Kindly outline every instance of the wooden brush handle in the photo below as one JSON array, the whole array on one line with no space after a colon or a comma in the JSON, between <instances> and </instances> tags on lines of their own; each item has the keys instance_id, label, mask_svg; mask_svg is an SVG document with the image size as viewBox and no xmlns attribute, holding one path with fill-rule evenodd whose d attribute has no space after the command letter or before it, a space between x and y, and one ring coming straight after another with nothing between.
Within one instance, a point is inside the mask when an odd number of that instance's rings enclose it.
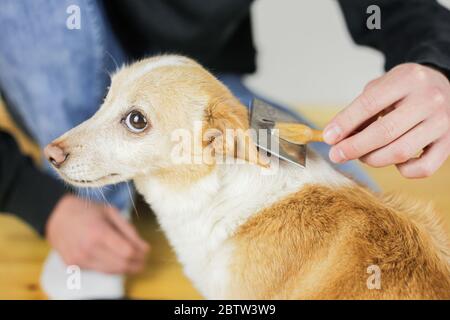
<instances>
[{"instance_id":1,"label":"wooden brush handle","mask_svg":"<svg viewBox=\"0 0 450 320\"><path fill-rule=\"evenodd\" d=\"M284 139L291 142L298 144L305 144L311 142L323 142L323 132L320 130L316 130L309 127L307 125L295 123L290 123L276 122L274 128L279 130L278 134L280 138Z\"/></svg>"}]
</instances>

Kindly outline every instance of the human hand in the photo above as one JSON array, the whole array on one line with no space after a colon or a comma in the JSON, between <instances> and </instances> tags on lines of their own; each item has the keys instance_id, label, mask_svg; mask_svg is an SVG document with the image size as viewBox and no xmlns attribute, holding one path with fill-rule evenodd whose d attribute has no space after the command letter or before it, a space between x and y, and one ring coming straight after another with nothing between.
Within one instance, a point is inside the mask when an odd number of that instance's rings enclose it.
<instances>
[{"instance_id":1,"label":"human hand","mask_svg":"<svg viewBox=\"0 0 450 320\"><path fill-rule=\"evenodd\" d=\"M49 218L46 228L46 236L51 245L58 251L67 265L77 265L81 268L90 269L107 273L135 273L140 271L144 266L146 255L149 249L148 244L141 239L131 224L124 219L115 208L85 200L73 195L65 195L57 204Z\"/></svg>"},{"instance_id":2,"label":"human hand","mask_svg":"<svg viewBox=\"0 0 450 320\"><path fill-rule=\"evenodd\" d=\"M394 164L403 176L409 178L420 178L429 176L435 172L449 156L450 150L450 84L448 79L441 73L432 68L412 63L408 63L397 66L382 76L370 82L359 96L347 107L335 116L324 130L324 140L329 144L335 145L330 150L329 158L334 162L339 163L354 159L359 159L372 167L382 167Z\"/></svg>"}]
</instances>

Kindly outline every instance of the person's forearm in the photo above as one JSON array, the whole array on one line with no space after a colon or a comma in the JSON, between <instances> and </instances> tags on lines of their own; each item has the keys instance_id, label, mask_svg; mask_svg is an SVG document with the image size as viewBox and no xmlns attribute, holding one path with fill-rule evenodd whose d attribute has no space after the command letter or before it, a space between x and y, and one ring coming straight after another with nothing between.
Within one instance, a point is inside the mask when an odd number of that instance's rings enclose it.
<instances>
[{"instance_id":1,"label":"person's forearm","mask_svg":"<svg viewBox=\"0 0 450 320\"><path fill-rule=\"evenodd\" d=\"M351 35L356 43L372 47L381 51L386 56L385 67L387 71L395 66L407 62L413 62L432 66L444 73L448 77L450 77L450 11L433 0L338 0L343 12ZM365 12L370 5L378 5L380 9L381 29L369 29L366 23L370 13Z\"/></svg>"},{"instance_id":2,"label":"person's forearm","mask_svg":"<svg viewBox=\"0 0 450 320\"><path fill-rule=\"evenodd\" d=\"M48 217L59 200L66 192L64 185L60 182L40 171L32 162L29 158L22 155L13 138L4 132L0 132L0 212L5 212L14 214L29 224L43 236Z\"/></svg>"}]
</instances>

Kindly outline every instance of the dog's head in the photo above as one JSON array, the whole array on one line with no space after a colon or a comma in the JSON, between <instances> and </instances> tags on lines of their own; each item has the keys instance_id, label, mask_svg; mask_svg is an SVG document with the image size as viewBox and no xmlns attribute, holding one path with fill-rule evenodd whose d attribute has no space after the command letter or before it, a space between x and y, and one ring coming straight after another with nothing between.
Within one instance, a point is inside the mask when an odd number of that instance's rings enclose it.
<instances>
[{"instance_id":1,"label":"dog's head","mask_svg":"<svg viewBox=\"0 0 450 320\"><path fill-rule=\"evenodd\" d=\"M214 159L219 153L248 159L249 154L255 152L254 145L243 153L234 148L245 144L236 140L243 135L237 135L225 143L224 134L227 129L237 129L246 130L248 126L247 111L231 93L228 89L197 63L185 57L173 55L165 55L143 60L121 69L113 76L109 91L101 107L93 117L64 134L46 147L45 154L61 176L69 183L81 186L100 186L151 174L158 175L173 173L178 177L185 175L194 176L204 175L215 164ZM178 162L176 158L187 155L195 156L189 160ZM199 162L194 159L200 153L203 160ZM179 139L191 139L188 143ZM252 144L245 141L246 148Z\"/></svg>"}]
</instances>

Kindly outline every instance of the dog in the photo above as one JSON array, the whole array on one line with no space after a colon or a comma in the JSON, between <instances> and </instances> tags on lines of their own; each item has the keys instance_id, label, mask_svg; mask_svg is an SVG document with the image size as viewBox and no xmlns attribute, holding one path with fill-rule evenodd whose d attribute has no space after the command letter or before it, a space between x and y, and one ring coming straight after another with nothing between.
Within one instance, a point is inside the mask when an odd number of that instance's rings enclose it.
<instances>
[{"instance_id":1,"label":"dog","mask_svg":"<svg viewBox=\"0 0 450 320\"><path fill-rule=\"evenodd\" d=\"M183 266L184 271L204 297L212 299L450 299L450 255L448 239L433 208L395 197L373 194L333 169L328 162L312 152L308 153L308 166L304 168L282 161L277 162L259 152L248 134L225 136L226 130L248 130L248 111L224 85L198 63L186 57L175 55L163 55L145 59L119 69L112 77L111 86L101 107L93 117L61 136L46 147L45 154L61 177L70 184L81 187L106 185L131 180L151 207ZM177 163L174 149L182 149L182 154L200 156L205 161L188 161ZM189 133L192 140L182 148L172 134L178 130ZM205 139L202 133L208 130L215 132ZM245 145L248 151L237 152Z\"/></svg>"}]
</instances>

